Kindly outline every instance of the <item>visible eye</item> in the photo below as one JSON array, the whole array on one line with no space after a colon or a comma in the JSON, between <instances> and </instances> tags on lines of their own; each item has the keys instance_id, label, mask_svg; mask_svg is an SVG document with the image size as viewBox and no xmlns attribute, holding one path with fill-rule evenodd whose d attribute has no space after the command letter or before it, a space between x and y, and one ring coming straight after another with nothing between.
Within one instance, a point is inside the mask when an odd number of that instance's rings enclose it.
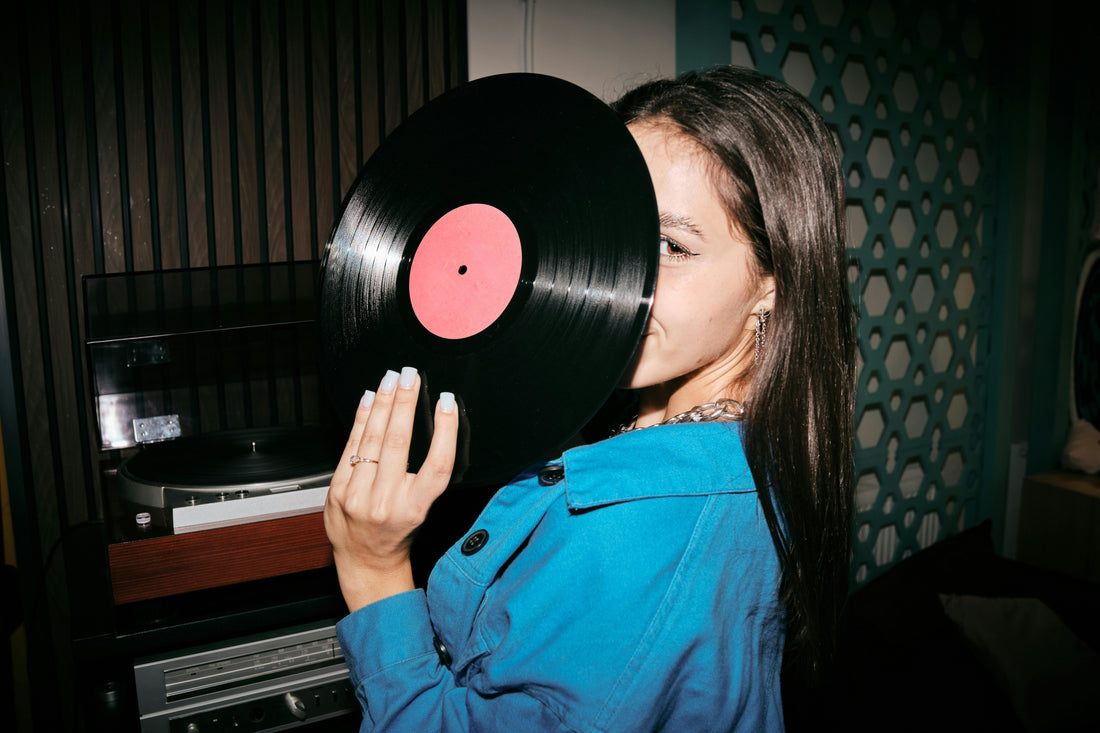
<instances>
[{"instance_id":1,"label":"visible eye","mask_svg":"<svg viewBox=\"0 0 1100 733\"><path fill-rule=\"evenodd\" d=\"M674 240L662 234L659 239L660 256L673 260L680 260L696 256L694 252L692 252L685 247Z\"/></svg>"}]
</instances>

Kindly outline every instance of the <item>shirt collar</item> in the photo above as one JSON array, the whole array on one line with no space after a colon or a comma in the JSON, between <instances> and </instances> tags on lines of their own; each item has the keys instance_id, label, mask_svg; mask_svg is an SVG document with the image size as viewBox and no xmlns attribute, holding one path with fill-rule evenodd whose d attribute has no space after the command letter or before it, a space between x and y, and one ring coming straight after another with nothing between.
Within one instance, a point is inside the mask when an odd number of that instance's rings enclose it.
<instances>
[{"instance_id":1,"label":"shirt collar","mask_svg":"<svg viewBox=\"0 0 1100 733\"><path fill-rule=\"evenodd\" d=\"M688 423L635 430L600 442L571 449L563 454L565 492L570 509L585 509L607 504L648 498L755 492L756 488L744 455L739 424L717 421L704 423Z\"/></svg>"}]
</instances>

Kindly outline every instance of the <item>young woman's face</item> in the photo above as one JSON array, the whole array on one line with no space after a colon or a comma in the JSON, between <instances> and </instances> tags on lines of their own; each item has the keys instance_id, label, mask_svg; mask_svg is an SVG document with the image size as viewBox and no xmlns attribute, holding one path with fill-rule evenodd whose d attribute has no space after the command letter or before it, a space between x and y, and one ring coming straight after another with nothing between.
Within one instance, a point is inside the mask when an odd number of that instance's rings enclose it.
<instances>
[{"instance_id":1,"label":"young woman's face","mask_svg":"<svg viewBox=\"0 0 1100 733\"><path fill-rule=\"evenodd\" d=\"M634 123L629 126L652 175L660 218L661 250L659 272L651 317L632 372L624 386L634 389L660 388L669 400L669 406L685 409L724 397L745 398L730 391L752 364L755 344L754 329L761 304L770 310L775 287L772 278L754 276L753 254L747 240L732 226L709 175L707 153L690 138L658 123Z\"/></svg>"}]
</instances>

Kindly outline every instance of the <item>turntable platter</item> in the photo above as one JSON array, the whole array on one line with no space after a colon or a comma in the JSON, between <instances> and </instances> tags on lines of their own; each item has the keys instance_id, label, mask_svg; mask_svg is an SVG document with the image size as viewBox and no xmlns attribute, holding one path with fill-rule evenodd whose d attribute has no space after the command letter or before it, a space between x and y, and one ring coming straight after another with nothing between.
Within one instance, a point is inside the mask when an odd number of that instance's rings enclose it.
<instances>
[{"instance_id":1,"label":"turntable platter","mask_svg":"<svg viewBox=\"0 0 1100 733\"><path fill-rule=\"evenodd\" d=\"M302 428L272 427L273 428L231 430L185 437L173 441L150 445L119 467L132 480L161 486L186 487L198 489L292 481L296 479L333 472L343 446L321 431Z\"/></svg>"}]
</instances>

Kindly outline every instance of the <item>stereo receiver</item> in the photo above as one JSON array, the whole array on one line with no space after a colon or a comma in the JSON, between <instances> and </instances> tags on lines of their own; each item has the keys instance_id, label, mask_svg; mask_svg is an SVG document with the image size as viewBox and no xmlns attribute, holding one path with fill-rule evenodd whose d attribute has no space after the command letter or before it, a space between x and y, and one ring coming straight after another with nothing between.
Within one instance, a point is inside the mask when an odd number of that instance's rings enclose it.
<instances>
[{"instance_id":1,"label":"stereo receiver","mask_svg":"<svg viewBox=\"0 0 1100 733\"><path fill-rule=\"evenodd\" d=\"M222 645L201 647L138 660L134 668L136 693L142 733L207 733L211 731L234 731L238 733L257 733L305 728L315 722L348 716L348 731L357 729L359 709L332 621L321 624L284 629L269 635L235 640Z\"/></svg>"}]
</instances>

